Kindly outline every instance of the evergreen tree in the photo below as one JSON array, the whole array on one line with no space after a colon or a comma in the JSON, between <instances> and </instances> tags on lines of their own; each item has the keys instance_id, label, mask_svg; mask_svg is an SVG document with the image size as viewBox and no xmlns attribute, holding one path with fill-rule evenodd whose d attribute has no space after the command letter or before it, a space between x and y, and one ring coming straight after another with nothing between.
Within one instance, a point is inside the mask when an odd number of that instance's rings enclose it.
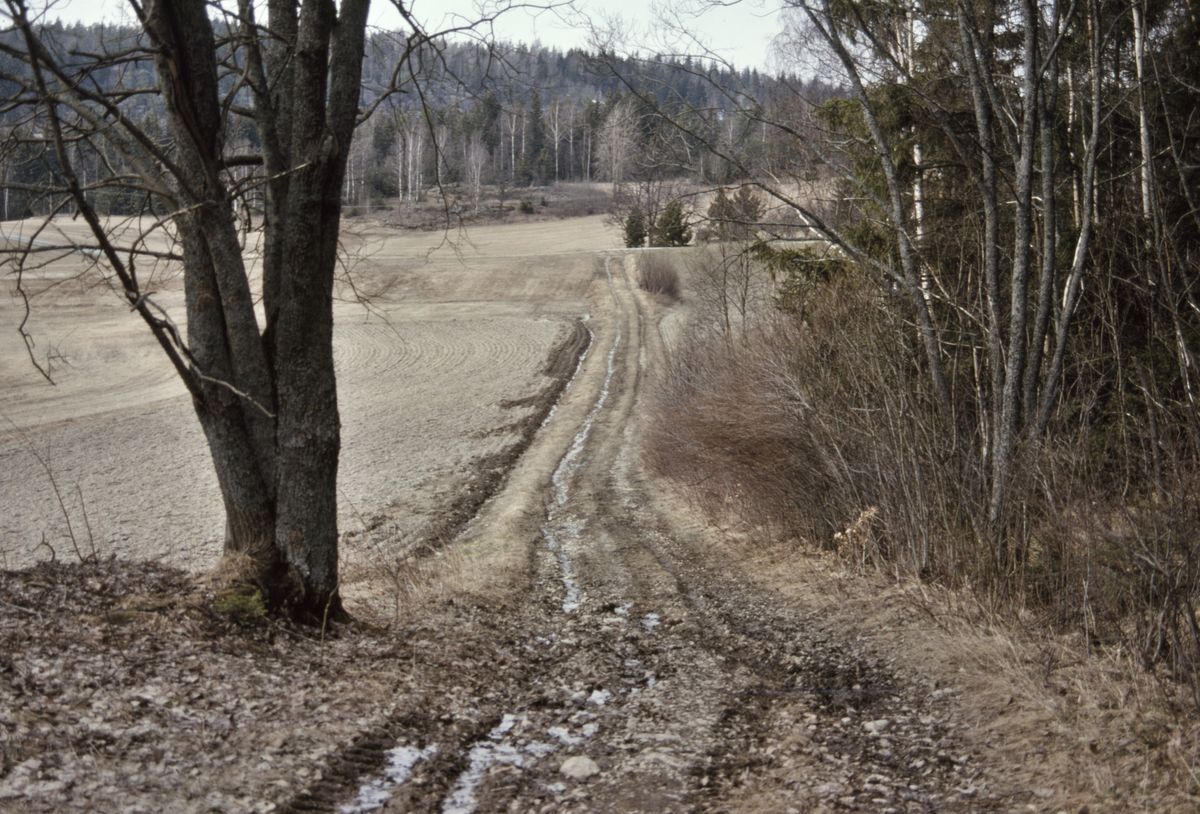
<instances>
[{"instance_id":1,"label":"evergreen tree","mask_svg":"<svg viewBox=\"0 0 1200 814\"><path fill-rule=\"evenodd\" d=\"M760 197L756 195L750 187L741 187L731 200L723 187L719 187L716 195L705 214L712 223L715 235L720 241L747 240L753 236L754 225L758 223L765 211L765 207Z\"/></svg>"},{"instance_id":2,"label":"evergreen tree","mask_svg":"<svg viewBox=\"0 0 1200 814\"><path fill-rule=\"evenodd\" d=\"M535 89L531 100L529 112L530 133L528 141L520 159L518 178L521 183L529 186L542 185L547 177L545 169L548 162L553 174L553 157L549 152L547 145L546 129L540 95Z\"/></svg>"},{"instance_id":3,"label":"evergreen tree","mask_svg":"<svg viewBox=\"0 0 1200 814\"><path fill-rule=\"evenodd\" d=\"M666 205L650 232L650 245L658 247L673 247L689 245L692 237L692 231L687 222L682 205L678 199L674 199Z\"/></svg>"},{"instance_id":4,"label":"evergreen tree","mask_svg":"<svg viewBox=\"0 0 1200 814\"><path fill-rule=\"evenodd\" d=\"M734 219L734 209L724 187L718 187L716 195L710 204L706 212L706 217L712 222L712 231L718 241L726 241L730 239L731 224Z\"/></svg>"},{"instance_id":5,"label":"evergreen tree","mask_svg":"<svg viewBox=\"0 0 1200 814\"><path fill-rule=\"evenodd\" d=\"M759 222L765 212L765 206L761 198L748 186L742 186L732 200L736 215L740 239L748 239L753 231L753 226Z\"/></svg>"},{"instance_id":6,"label":"evergreen tree","mask_svg":"<svg viewBox=\"0 0 1200 814\"><path fill-rule=\"evenodd\" d=\"M640 207L636 206L631 209L624 222L624 232L625 246L630 249L644 247L648 231L645 214Z\"/></svg>"}]
</instances>

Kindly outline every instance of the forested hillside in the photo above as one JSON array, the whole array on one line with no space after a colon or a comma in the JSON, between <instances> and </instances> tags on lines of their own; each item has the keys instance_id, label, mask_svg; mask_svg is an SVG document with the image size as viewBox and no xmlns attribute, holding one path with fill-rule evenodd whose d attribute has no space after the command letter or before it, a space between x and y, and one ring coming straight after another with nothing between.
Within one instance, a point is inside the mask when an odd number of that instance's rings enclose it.
<instances>
[{"instance_id":1,"label":"forested hillside","mask_svg":"<svg viewBox=\"0 0 1200 814\"><path fill-rule=\"evenodd\" d=\"M558 181L623 181L647 175L691 175L696 154L710 154L701 164L701 180L714 183L730 182L739 168L707 147L708 142L739 156L763 148L745 112L792 99L823 100L832 96L834 86L793 76L775 77L689 60L619 58L594 52L469 41L417 40L404 32L374 32L367 41L361 105L368 117L355 135L343 202L358 207L380 206L386 198L412 202L436 185L462 185L465 205L478 204L482 185L512 188L546 185ZM115 107L149 133L165 141L162 101L151 61L133 56L143 44L138 28L58 23L44 29L43 44L67 66L88 63L77 79L99 93L119 92ZM44 213L55 204L45 197L46 179L57 174L57 160L42 139L38 121L13 93L26 67L10 53L0 53L0 96L9 100L0 118L6 137L0 160L4 193L0 213L3 220ZM110 170L121 173L120 156L103 154L89 139L75 141L77 167L86 183ZM146 205L145 196L132 189L97 189L92 193L101 212L129 214ZM245 117L227 117L226 153L247 156L256 153L258 134ZM693 136L664 153L670 123L663 112L689 111ZM233 90L240 64L226 51L232 69L222 81L225 92ZM92 62L89 55L134 48L122 58ZM238 90L229 100L234 107L249 104L249 90ZM249 184L253 173L240 169ZM689 160L677 156L680 146Z\"/></svg>"}]
</instances>

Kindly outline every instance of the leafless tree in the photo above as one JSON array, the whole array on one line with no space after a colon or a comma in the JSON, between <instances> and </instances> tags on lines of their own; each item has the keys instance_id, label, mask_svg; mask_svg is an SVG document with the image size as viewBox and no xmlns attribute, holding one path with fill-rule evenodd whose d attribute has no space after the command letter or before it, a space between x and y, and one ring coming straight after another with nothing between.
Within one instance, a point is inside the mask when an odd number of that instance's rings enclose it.
<instances>
[{"instance_id":1,"label":"leafless tree","mask_svg":"<svg viewBox=\"0 0 1200 814\"><path fill-rule=\"evenodd\" d=\"M410 213L422 194L424 182L424 163L428 130L423 116L417 110L400 115L397 146L398 166L398 184L406 209Z\"/></svg>"},{"instance_id":2,"label":"leafless tree","mask_svg":"<svg viewBox=\"0 0 1200 814\"><path fill-rule=\"evenodd\" d=\"M629 174L635 158L634 153L637 147L633 106L628 100L623 100L615 105L606 118L598 135L598 158L600 169L600 178L613 184L614 195Z\"/></svg>"},{"instance_id":3,"label":"leafless tree","mask_svg":"<svg viewBox=\"0 0 1200 814\"><path fill-rule=\"evenodd\" d=\"M477 132L471 135L466 152L466 161L467 179L471 194L474 211L479 212L483 176L489 157L487 148L483 141L481 134Z\"/></svg>"},{"instance_id":4,"label":"leafless tree","mask_svg":"<svg viewBox=\"0 0 1200 814\"><path fill-rule=\"evenodd\" d=\"M332 339L332 299L342 191L356 127L384 99L420 71L400 69L411 55L435 42L411 16L408 3L395 2L406 23L404 56L393 75L393 86L365 100L361 80L368 0L229 0L127 0L137 23L123 42L108 41L98 52L74 52L58 27L45 21L54 5L5 0L7 35L0 43L5 57L3 114L29 129L28 142L53 169L36 189L50 215L73 212L87 224L93 241L83 248L99 257L123 298L140 315L188 389L211 452L227 516L227 550L247 554L255 564L253 576L275 606L298 618L321 621L343 616L338 590L336 483L340 438ZM175 327L144 284L155 263L182 266L186 299L186 334ZM261 198L261 287L251 283L238 230L238 201ZM94 202L103 195L136 203L142 231L131 239L117 234ZM3 262L20 290L23 272L38 260L36 245L5 248ZM103 81L107 75L134 76L148 68L155 84L143 87ZM242 152L230 135L237 127L253 130L258 151ZM165 133L138 112L159 95ZM174 248L166 252L147 249L152 233L165 234ZM260 324L255 311L259 302L266 319Z\"/></svg>"}]
</instances>

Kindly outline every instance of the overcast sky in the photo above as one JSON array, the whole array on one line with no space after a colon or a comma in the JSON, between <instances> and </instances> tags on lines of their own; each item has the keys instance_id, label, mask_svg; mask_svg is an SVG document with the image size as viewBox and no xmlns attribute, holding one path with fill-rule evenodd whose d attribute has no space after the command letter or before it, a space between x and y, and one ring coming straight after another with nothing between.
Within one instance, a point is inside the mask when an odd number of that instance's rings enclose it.
<instances>
[{"instance_id":1,"label":"overcast sky","mask_svg":"<svg viewBox=\"0 0 1200 814\"><path fill-rule=\"evenodd\" d=\"M739 68L774 69L771 43L780 26L777 0L742 0L733 4L706 0L577 0L574 10L566 7L534 13L520 8L502 13L493 27L497 38L529 44L538 41L545 46L561 49L588 46L594 41L592 27L608 32L617 24L621 34L620 51L635 48L646 54L660 53L702 55L708 50ZM467 19L479 19L478 7L490 10L497 6L520 5L518 0L408 0L414 16L432 30L441 30ZM51 15L67 20L120 22L129 13L119 0L58 0ZM385 28L399 28L400 18L388 0L372 0L372 23ZM536 3L546 6L551 0Z\"/></svg>"}]
</instances>

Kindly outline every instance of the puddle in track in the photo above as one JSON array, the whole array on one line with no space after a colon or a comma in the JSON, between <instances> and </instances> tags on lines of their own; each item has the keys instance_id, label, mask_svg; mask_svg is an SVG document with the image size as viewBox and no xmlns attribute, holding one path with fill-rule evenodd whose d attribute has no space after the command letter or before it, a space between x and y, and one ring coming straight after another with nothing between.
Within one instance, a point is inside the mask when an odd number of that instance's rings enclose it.
<instances>
[{"instance_id":1,"label":"puddle in track","mask_svg":"<svg viewBox=\"0 0 1200 814\"><path fill-rule=\"evenodd\" d=\"M565 591L562 607L563 613L572 613L579 609L580 603L580 592L575 575L572 561L561 538L565 536L575 539L580 538L584 526L564 520L555 524L548 522L543 531L549 550L555 553L559 565L560 575Z\"/></svg>"}]
</instances>

